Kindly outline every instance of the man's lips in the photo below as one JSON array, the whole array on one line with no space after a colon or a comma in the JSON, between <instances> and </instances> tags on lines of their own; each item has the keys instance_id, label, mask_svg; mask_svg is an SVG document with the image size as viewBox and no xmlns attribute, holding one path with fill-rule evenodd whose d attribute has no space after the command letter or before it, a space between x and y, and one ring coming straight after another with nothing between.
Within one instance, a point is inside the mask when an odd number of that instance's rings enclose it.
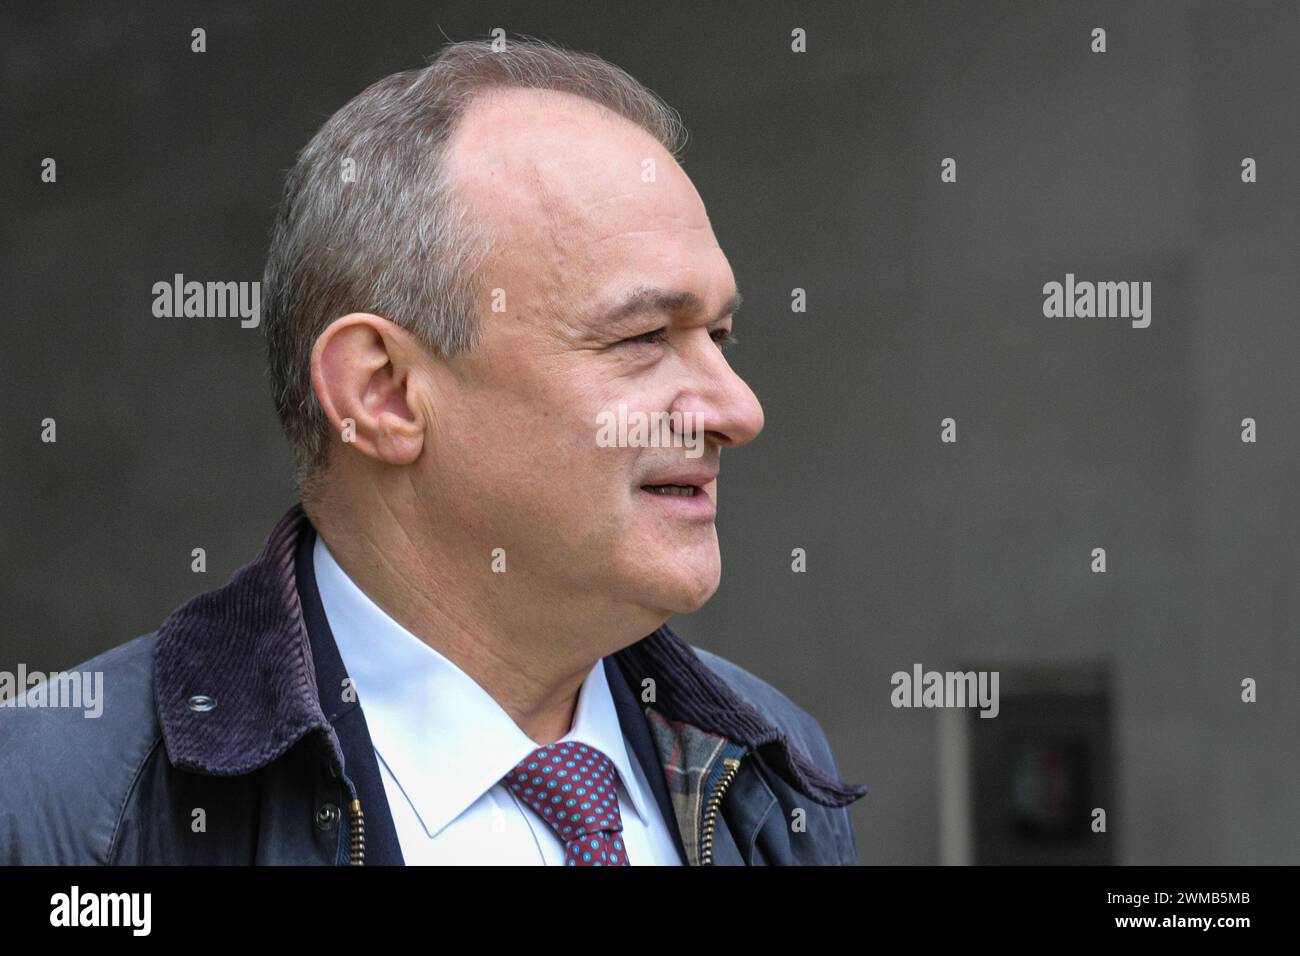
<instances>
[{"instance_id":1,"label":"man's lips","mask_svg":"<svg viewBox=\"0 0 1300 956\"><path fill-rule=\"evenodd\" d=\"M673 486L684 487L693 487L701 490L715 481L718 475L718 468L700 468L688 469L683 468L674 470L668 470L652 474L642 481L641 488Z\"/></svg>"},{"instance_id":2,"label":"man's lips","mask_svg":"<svg viewBox=\"0 0 1300 956\"><path fill-rule=\"evenodd\" d=\"M682 516L711 519L716 513L715 501L717 469L683 469L659 473L652 476L640 486L640 492L664 507Z\"/></svg>"}]
</instances>

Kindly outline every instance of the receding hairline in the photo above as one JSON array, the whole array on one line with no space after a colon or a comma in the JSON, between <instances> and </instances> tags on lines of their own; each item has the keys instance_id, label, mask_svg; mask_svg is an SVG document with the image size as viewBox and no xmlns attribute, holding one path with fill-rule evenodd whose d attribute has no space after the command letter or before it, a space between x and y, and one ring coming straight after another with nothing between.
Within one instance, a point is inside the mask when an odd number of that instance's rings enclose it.
<instances>
[{"instance_id":1,"label":"receding hairline","mask_svg":"<svg viewBox=\"0 0 1300 956\"><path fill-rule=\"evenodd\" d=\"M458 113L443 149L443 165L453 185L457 178L451 175L459 163L469 161L465 154L466 138L474 128L474 122L484 120L484 114L493 109L521 112L526 110L528 100L539 100L571 108L573 113L602 120L611 127L643 139L652 149L656 149L676 161L676 157L652 131L601 102L571 91L501 84L474 89ZM567 114L562 110L549 117L563 121ZM490 130L485 137L491 142ZM510 104L511 100L524 101Z\"/></svg>"},{"instance_id":2,"label":"receding hairline","mask_svg":"<svg viewBox=\"0 0 1300 956\"><path fill-rule=\"evenodd\" d=\"M607 104L575 91L546 87L528 86L502 81L485 84L469 91L465 100L458 111L455 127L449 139L454 140L468 117L489 107L505 105L503 101L516 100L541 100L574 107L590 115L600 117L643 133L656 143L660 142L656 135L634 120L622 114ZM523 109L526 102L515 104L517 109Z\"/></svg>"},{"instance_id":3,"label":"receding hairline","mask_svg":"<svg viewBox=\"0 0 1300 956\"><path fill-rule=\"evenodd\" d=\"M448 187L468 216L491 229L490 215L478 208L461 175L474 158L466 153L465 137L476 119L482 121L485 111L495 109L526 113L529 99L572 108L574 114L602 120L611 127L643 139L650 149L656 150L676 164L677 158L652 131L601 102L571 91L515 85L503 83L475 89L460 110L443 148L441 170ZM528 161L520 173L537 195L539 204L545 211L553 228L570 215L568 200L553 189L531 154L525 154ZM490 130L483 136L490 147L493 143ZM556 116L562 118L566 115L562 109Z\"/></svg>"}]
</instances>

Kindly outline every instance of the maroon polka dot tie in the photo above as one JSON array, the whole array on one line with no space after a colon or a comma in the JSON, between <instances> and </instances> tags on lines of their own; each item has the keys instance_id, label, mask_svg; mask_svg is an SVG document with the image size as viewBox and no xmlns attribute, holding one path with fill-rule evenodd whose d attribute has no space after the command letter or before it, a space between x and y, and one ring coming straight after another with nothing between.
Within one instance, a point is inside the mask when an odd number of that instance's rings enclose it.
<instances>
[{"instance_id":1,"label":"maroon polka dot tie","mask_svg":"<svg viewBox=\"0 0 1300 956\"><path fill-rule=\"evenodd\" d=\"M549 825L565 844L565 864L571 866L630 866L622 836L622 824L615 782L616 771L610 759L597 749L575 741L565 741L538 747L501 779L512 792Z\"/></svg>"}]
</instances>

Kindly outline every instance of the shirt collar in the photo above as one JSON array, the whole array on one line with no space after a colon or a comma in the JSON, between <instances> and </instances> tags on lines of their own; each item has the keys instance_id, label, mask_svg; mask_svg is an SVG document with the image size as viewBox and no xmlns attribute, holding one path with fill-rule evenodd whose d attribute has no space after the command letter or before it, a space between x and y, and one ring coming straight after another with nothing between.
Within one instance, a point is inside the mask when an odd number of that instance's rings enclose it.
<instances>
[{"instance_id":1,"label":"shirt collar","mask_svg":"<svg viewBox=\"0 0 1300 956\"><path fill-rule=\"evenodd\" d=\"M527 736L488 692L448 658L401 626L354 583L333 557L322 537L317 536L312 555L319 593L333 637L364 712L373 745L432 839L540 745ZM605 753L614 765L632 804L630 809L646 824L650 820L646 797L636 782L602 660L597 661L580 686L572 727L561 741L580 741Z\"/></svg>"}]
</instances>

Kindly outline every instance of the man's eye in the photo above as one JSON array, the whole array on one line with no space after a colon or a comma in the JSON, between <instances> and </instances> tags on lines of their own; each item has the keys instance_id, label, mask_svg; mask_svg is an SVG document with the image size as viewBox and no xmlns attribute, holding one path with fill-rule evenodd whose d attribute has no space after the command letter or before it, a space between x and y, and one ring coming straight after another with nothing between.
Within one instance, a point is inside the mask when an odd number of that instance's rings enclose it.
<instances>
[{"instance_id":1,"label":"man's eye","mask_svg":"<svg viewBox=\"0 0 1300 956\"><path fill-rule=\"evenodd\" d=\"M665 327L622 340L620 344L636 343L653 344L663 343L667 337L667 328ZM719 329L710 333L710 338L721 348L725 348L736 343L736 338L726 329Z\"/></svg>"},{"instance_id":2,"label":"man's eye","mask_svg":"<svg viewBox=\"0 0 1300 956\"><path fill-rule=\"evenodd\" d=\"M622 340L621 344L634 343L644 343L653 344L665 341L667 330L666 328L660 328L655 330Z\"/></svg>"}]
</instances>

